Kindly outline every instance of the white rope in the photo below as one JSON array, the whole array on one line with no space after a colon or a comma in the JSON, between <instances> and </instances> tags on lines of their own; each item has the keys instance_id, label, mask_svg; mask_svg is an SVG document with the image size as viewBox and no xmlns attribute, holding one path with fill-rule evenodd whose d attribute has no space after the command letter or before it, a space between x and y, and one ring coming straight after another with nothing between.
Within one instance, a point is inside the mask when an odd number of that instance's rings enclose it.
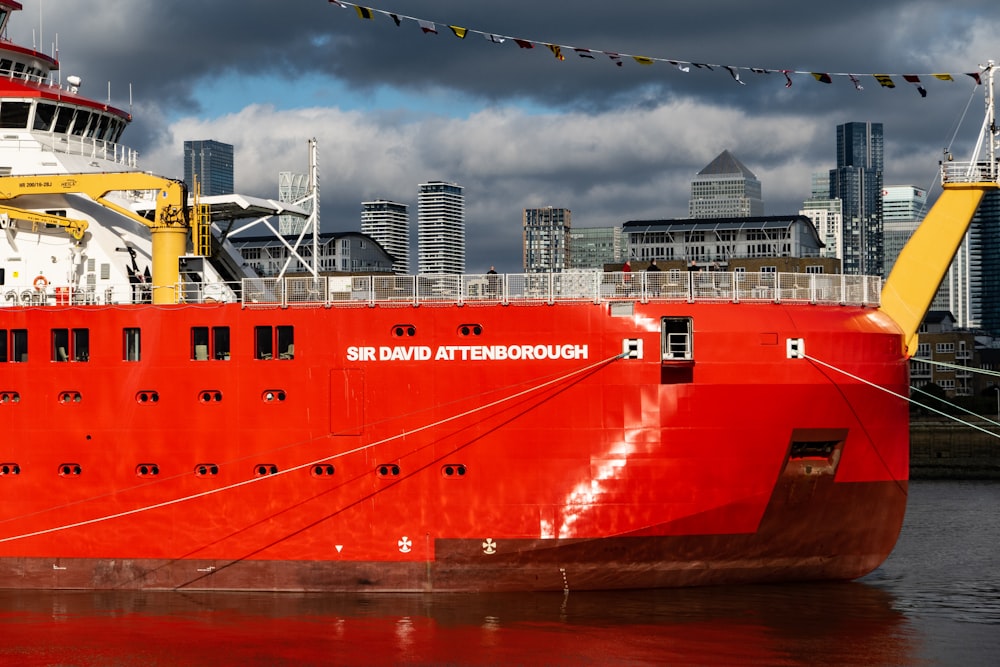
<instances>
[{"instance_id":1,"label":"white rope","mask_svg":"<svg viewBox=\"0 0 1000 667\"><path fill-rule=\"evenodd\" d=\"M996 438L1000 438L1000 434L992 432L985 428L978 425L961 419L925 404L874 383L849 372L808 355L802 355L808 360L835 371L869 386L880 390L891 395L947 418ZM996 426L1000 426L998 422L982 417L983 419ZM969 412L978 417L981 415Z\"/></svg>"},{"instance_id":2,"label":"white rope","mask_svg":"<svg viewBox=\"0 0 1000 667\"><path fill-rule=\"evenodd\" d=\"M996 377L1000 377L1000 371L996 371L951 363L915 357L912 357L909 361L923 363L934 366L938 366L946 368L966 371L973 373Z\"/></svg>"},{"instance_id":3,"label":"white rope","mask_svg":"<svg viewBox=\"0 0 1000 667\"><path fill-rule=\"evenodd\" d=\"M288 468L267 476L256 477L218 488L154 504L86 520L17 535L0 538L0 543L4 543L53 533L99 523L166 507L263 481L329 461L360 452L440 426L447 423L528 395L587 372L621 358L625 355L619 354L513 394L472 409L396 435L346 451Z\"/></svg>"}]
</instances>

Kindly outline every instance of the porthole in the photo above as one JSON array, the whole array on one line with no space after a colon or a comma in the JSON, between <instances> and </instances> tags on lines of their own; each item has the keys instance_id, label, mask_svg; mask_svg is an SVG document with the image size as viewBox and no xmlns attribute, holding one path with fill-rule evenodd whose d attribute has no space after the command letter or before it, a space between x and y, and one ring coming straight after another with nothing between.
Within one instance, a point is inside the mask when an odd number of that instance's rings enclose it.
<instances>
[{"instance_id":1,"label":"porthole","mask_svg":"<svg viewBox=\"0 0 1000 667\"><path fill-rule=\"evenodd\" d=\"M15 403L20 403L20 394L15 391L2 391L0 394L0 404Z\"/></svg>"},{"instance_id":2,"label":"porthole","mask_svg":"<svg viewBox=\"0 0 1000 667\"><path fill-rule=\"evenodd\" d=\"M482 325L473 323L469 324L463 324L459 326L458 333L462 336L480 336L483 331Z\"/></svg>"},{"instance_id":3,"label":"porthole","mask_svg":"<svg viewBox=\"0 0 1000 667\"><path fill-rule=\"evenodd\" d=\"M82 401L82 396L80 392L76 391L62 391L58 396L58 401L63 404L78 403Z\"/></svg>"},{"instance_id":4,"label":"porthole","mask_svg":"<svg viewBox=\"0 0 1000 667\"><path fill-rule=\"evenodd\" d=\"M392 331L392 335L395 337L411 337L415 336L416 330L415 326L411 324L398 324L393 326Z\"/></svg>"},{"instance_id":5,"label":"porthole","mask_svg":"<svg viewBox=\"0 0 1000 667\"><path fill-rule=\"evenodd\" d=\"M447 464L442 467L442 475L447 478L463 478L467 473L467 467L463 464Z\"/></svg>"},{"instance_id":6,"label":"porthole","mask_svg":"<svg viewBox=\"0 0 1000 667\"><path fill-rule=\"evenodd\" d=\"M287 395L284 390L274 389L268 389L263 392L262 399L265 403L282 402L286 400Z\"/></svg>"},{"instance_id":7,"label":"porthole","mask_svg":"<svg viewBox=\"0 0 1000 667\"><path fill-rule=\"evenodd\" d=\"M212 463L201 463L196 465L194 471L196 476L216 476L219 472L219 465Z\"/></svg>"},{"instance_id":8,"label":"porthole","mask_svg":"<svg viewBox=\"0 0 1000 667\"><path fill-rule=\"evenodd\" d=\"M137 476L142 477L159 475L160 470L157 464L147 463L136 465L135 471Z\"/></svg>"},{"instance_id":9,"label":"porthole","mask_svg":"<svg viewBox=\"0 0 1000 667\"><path fill-rule=\"evenodd\" d=\"M144 390L136 393L136 402L140 404L156 404L159 400L159 395L157 391L148 390Z\"/></svg>"},{"instance_id":10,"label":"porthole","mask_svg":"<svg viewBox=\"0 0 1000 667\"><path fill-rule=\"evenodd\" d=\"M312 467L311 472L312 476L317 477L325 477L334 475L335 469L333 465L329 464L317 464Z\"/></svg>"},{"instance_id":11,"label":"porthole","mask_svg":"<svg viewBox=\"0 0 1000 667\"><path fill-rule=\"evenodd\" d=\"M13 475L20 475L21 469L19 465L15 463L2 463L0 466L0 476Z\"/></svg>"},{"instance_id":12,"label":"porthole","mask_svg":"<svg viewBox=\"0 0 1000 667\"><path fill-rule=\"evenodd\" d=\"M221 402L223 397L221 391L215 390L202 390L199 394L199 399L201 403Z\"/></svg>"},{"instance_id":13,"label":"porthole","mask_svg":"<svg viewBox=\"0 0 1000 667\"><path fill-rule=\"evenodd\" d=\"M278 473L278 467L274 464L257 464L254 468L255 475L259 477L271 475L274 475Z\"/></svg>"},{"instance_id":14,"label":"porthole","mask_svg":"<svg viewBox=\"0 0 1000 667\"><path fill-rule=\"evenodd\" d=\"M59 474L64 477L79 476L82 472L82 468L79 464L73 463L64 463L59 466Z\"/></svg>"},{"instance_id":15,"label":"porthole","mask_svg":"<svg viewBox=\"0 0 1000 667\"><path fill-rule=\"evenodd\" d=\"M401 472L399 464L383 464L377 467L377 473L379 477L391 477L398 476Z\"/></svg>"}]
</instances>

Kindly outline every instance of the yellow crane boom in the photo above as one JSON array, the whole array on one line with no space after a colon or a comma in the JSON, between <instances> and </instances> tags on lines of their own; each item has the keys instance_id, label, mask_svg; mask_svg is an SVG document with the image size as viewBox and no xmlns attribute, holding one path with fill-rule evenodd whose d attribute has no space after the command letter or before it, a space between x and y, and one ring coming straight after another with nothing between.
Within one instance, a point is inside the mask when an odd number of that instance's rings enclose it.
<instances>
[{"instance_id":1,"label":"yellow crane boom","mask_svg":"<svg viewBox=\"0 0 1000 667\"><path fill-rule=\"evenodd\" d=\"M56 174L0 177L0 203L26 196L73 193L86 195L103 206L150 228L152 241L152 302L157 304L176 303L176 286L180 280L178 259L186 253L190 227L186 188L183 182L142 172L102 172L95 173ZM150 220L106 198L112 193L122 191L154 191L156 203L154 219ZM25 216L15 213L10 216L17 218Z\"/></svg>"}]
</instances>

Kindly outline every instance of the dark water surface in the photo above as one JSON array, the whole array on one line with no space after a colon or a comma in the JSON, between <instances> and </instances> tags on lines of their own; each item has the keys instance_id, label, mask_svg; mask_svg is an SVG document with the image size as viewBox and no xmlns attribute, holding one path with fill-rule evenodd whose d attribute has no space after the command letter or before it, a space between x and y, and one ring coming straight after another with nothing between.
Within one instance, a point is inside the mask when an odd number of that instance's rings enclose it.
<instances>
[{"instance_id":1,"label":"dark water surface","mask_svg":"<svg viewBox=\"0 0 1000 667\"><path fill-rule=\"evenodd\" d=\"M0 664L89 666L226 665L672 665L1000 665L1000 482L920 482L912 482L909 510L898 546L883 567L859 582L604 593L400 596L146 593L51 593L0 591Z\"/></svg>"}]
</instances>

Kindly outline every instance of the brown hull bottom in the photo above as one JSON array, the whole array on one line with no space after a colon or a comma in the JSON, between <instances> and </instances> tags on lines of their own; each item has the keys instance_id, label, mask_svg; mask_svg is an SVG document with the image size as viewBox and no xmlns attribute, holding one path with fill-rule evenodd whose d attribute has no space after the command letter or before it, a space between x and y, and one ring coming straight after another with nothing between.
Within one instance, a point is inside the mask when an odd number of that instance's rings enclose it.
<instances>
[{"instance_id":1,"label":"brown hull bottom","mask_svg":"<svg viewBox=\"0 0 1000 667\"><path fill-rule=\"evenodd\" d=\"M864 575L881 564L895 545L905 509L908 482L834 483L830 476L785 476L779 480L757 531L753 534L661 536L672 526L653 527L635 535L581 540L497 540L497 551L486 555L482 539L439 539L434 541L434 562L273 561L259 560L216 561L113 558L85 559L10 557L0 559L0 587L30 589L96 589L334 591L400 592L605 590L813 580L848 580ZM686 527L696 527L697 520L687 519Z\"/></svg>"}]
</instances>

